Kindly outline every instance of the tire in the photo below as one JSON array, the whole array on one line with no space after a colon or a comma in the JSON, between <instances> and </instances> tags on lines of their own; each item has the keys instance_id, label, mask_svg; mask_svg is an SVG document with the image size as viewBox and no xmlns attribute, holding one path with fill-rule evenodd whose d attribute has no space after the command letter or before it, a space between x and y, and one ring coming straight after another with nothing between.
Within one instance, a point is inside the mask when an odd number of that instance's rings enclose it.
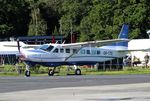
<instances>
[{"instance_id":1,"label":"tire","mask_svg":"<svg viewBox=\"0 0 150 101\"><path fill-rule=\"evenodd\" d=\"M81 70L80 69L76 69L75 71L75 75L81 75Z\"/></svg>"},{"instance_id":2,"label":"tire","mask_svg":"<svg viewBox=\"0 0 150 101\"><path fill-rule=\"evenodd\" d=\"M48 72L49 77L50 76L53 76L54 74L54 72L51 68Z\"/></svg>"},{"instance_id":3,"label":"tire","mask_svg":"<svg viewBox=\"0 0 150 101\"><path fill-rule=\"evenodd\" d=\"M30 71L26 70L25 73L25 74L26 77L30 77L30 73L31 75Z\"/></svg>"}]
</instances>

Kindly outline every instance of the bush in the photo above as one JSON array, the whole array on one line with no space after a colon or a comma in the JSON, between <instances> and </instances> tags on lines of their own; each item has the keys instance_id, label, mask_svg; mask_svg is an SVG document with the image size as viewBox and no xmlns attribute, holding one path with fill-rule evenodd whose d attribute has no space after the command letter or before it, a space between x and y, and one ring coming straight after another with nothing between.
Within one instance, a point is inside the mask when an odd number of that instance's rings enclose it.
<instances>
[{"instance_id":1,"label":"bush","mask_svg":"<svg viewBox=\"0 0 150 101\"><path fill-rule=\"evenodd\" d=\"M5 65L4 68L4 72L12 72L16 71L15 66L13 65Z\"/></svg>"}]
</instances>

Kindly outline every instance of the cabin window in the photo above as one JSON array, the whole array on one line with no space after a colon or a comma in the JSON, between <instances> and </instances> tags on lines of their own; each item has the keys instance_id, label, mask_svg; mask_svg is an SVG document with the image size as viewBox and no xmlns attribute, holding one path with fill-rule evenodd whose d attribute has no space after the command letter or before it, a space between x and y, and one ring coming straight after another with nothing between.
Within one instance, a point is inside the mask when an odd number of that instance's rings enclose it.
<instances>
[{"instance_id":1,"label":"cabin window","mask_svg":"<svg viewBox=\"0 0 150 101\"><path fill-rule=\"evenodd\" d=\"M99 55L100 54L100 50L97 50L97 54Z\"/></svg>"},{"instance_id":2,"label":"cabin window","mask_svg":"<svg viewBox=\"0 0 150 101\"><path fill-rule=\"evenodd\" d=\"M64 53L64 49L62 47L60 50L60 53Z\"/></svg>"},{"instance_id":3,"label":"cabin window","mask_svg":"<svg viewBox=\"0 0 150 101\"><path fill-rule=\"evenodd\" d=\"M87 54L90 54L90 50L87 50Z\"/></svg>"},{"instance_id":4,"label":"cabin window","mask_svg":"<svg viewBox=\"0 0 150 101\"><path fill-rule=\"evenodd\" d=\"M58 48L57 48L52 52L54 53L58 53Z\"/></svg>"},{"instance_id":5,"label":"cabin window","mask_svg":"<svg viewBox=\"0 0 150 101\"><path fill-rule=\"evenodd\" d=\"M95 55L96 53L97 55L97 51L95 50L91 50L91 54Z\"/></svg>"},{"instance_id":6,"label":"cabin window","mask_svg":"<svg viewBox=\"0 0 150 101\"><path fill-rule=\"evenodd\" d=\"M66 53L70 53L70 49L66 49Z\"/></svg>"},{"instance_id":7,"label":"cabin window","mask_svg":"<svg viewBox=\"0 0 150 101\"><path fill-rule=\"evenodd\" d=\"M73 53L77 53L77 49L73 49Z\"/></svg>"},{"instance_id":8,"label":"cabin window","mask_svg":"<svg viewBox=\"0 0 150 101\"><path fill-rule=\"evenodd\" d=\"M81 50L81 54L85 54L85 50Z\"/></svg>"}]
</instances>

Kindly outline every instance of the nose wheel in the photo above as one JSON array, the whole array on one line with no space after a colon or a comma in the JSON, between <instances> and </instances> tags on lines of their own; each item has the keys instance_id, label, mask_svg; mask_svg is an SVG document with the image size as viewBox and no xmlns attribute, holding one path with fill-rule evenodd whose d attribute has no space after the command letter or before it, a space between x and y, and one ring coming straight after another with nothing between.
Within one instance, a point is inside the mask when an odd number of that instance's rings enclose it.
<instances>
[{"instance_id":1,"label":"nose wheel","mask_svg":"<svg viewBox=\"0 0 150 101\"><path fill-rule=\"evenodd\" d=\"M53 76L54 74L54 72L51 68L48 72L48 76Z\"/></svg>"},{"instance_id":2,"label":"nose wheel","mask_svg":"<svg viewBox=\"0 0 150 101\"><path fill-rule=\"evenodd\" d=\"M56 67L52 68L54 69L49 69L48 74L48 76L53 76L55 72Z\"/></svg>"},{"instance_id":3,"label":"nose wheel","mask_svg":"<svg viewBox=\"0 0 150 101\"><path fill-rule=\"evenodd\" d=\"M29 69L30 67L30 66L26 64L25 76L27 77L31 77L30 76L31 73Z\"/></svg>"}]
</instances>

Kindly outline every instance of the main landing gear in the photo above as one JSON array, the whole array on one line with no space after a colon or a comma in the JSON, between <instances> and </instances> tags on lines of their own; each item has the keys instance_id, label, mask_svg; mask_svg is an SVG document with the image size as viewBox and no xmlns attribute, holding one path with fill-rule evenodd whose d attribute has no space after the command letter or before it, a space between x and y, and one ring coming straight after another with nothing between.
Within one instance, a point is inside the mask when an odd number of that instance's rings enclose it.
<instances>
[{"instance_id":1,"label":"main landing gear","mask_svg":"<svg viewBox=\"0 0 150 101\"><path fill-rule=\"evenodd\" d=\"M69 72L69 71L74 69L74 73L75 75L81 75L81 69L79 69L75 64L72 68L71 66L68 66L68 71L67 72ZM73 68L73 67L75 67Z\"/></svg>"},{"instance_id":2,"label":"main landing gear","mask_svg":"<svg viewBox=\"0 0 150 101\"><path fill-rule=\"evenodd\" d=\"M52 68L54 69L50 68L49 68L48 72L48 76L52 76L56 73L55 69L56 71L56 67ZM79 69L75 64L74 66L74 74L77 75L81 75L81 69ZM70 69L73 69L73 68L69 66L68 69L67 73Z\"/></svg>"},{"instance_id":3,"label":"main landing gear","mask_svg":"<svg viewBox=\"0 0 150 101\"><path fill-rule=\"evenodd\" d=\"M74 64L75 74L76 75L81 75L81 70L75 65Z\"/></svg>"},{"instance_id":4,"label":"main landing gear","mask_svg":"<svg viewBox=\"0 0 150 101\"><path fill-rule=\"evenodd\" d=\"M78 69L75 69L75 75L81 75L81 71L78 67Z\"/></svg>"}]
</instances>

